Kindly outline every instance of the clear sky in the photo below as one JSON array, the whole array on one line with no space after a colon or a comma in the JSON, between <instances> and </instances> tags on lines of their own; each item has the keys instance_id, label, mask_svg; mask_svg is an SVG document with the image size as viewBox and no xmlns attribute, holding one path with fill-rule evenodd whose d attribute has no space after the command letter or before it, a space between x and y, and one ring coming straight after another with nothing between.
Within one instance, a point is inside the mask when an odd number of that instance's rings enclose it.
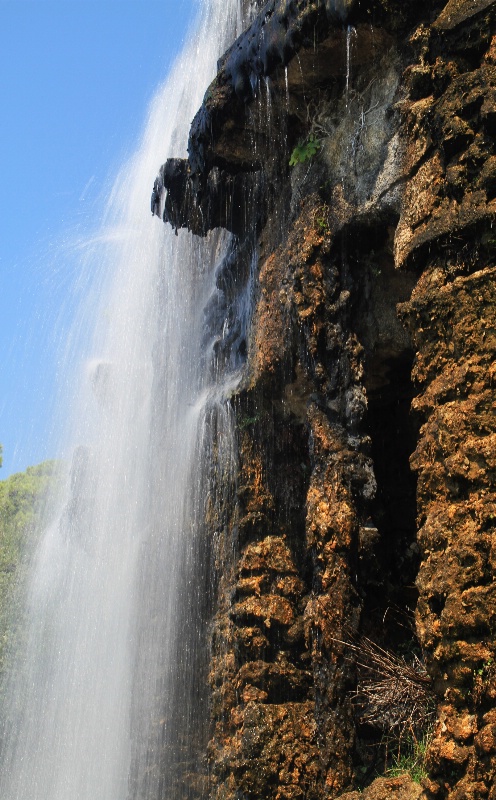
<instances>
[{"instance_id":1,"label":"clear sky","mask_svg":"<svg viewBox=\"0 0 496 800\"><path fill-rule=\"evenodd\" d=\"M150 101L181 46L197 6L197 0L0 0L0 350L3 359L0 374L0 440L4 449L0 479L55 455L50 448L48 433L57 368L53 330L63 331L70 323L72 308L65 302L78 265L73 245L81 231L88 231L96 225L117 170L136 148Z\"/></svg>"}]
</instances>

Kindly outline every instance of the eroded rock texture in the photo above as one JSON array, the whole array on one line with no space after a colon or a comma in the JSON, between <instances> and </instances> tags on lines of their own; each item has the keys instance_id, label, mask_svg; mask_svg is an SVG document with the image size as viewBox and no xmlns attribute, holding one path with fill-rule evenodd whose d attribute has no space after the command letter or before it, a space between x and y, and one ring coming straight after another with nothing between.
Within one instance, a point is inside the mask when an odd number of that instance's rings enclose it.
<instances>
[{"instance_id":1,"label":"eroded rock texture","mask_svg":"<svg viewBox=\"0 0 496 800\"><path fill-rule=\"evenodd\" d=\"M237 465L231 506L216 507L214 479L208 525L215 534L218 586L211 641L211 736L208 750L209 788L201 794L216 800L356 798L356 786L366 786L364 798L496 799L496 511L495 353L496 71L495 4L489 0L454 0L425 4L376 0L357 2L269 2L219 62L219 71L192 126L188 161L167 161L159 176L166 190L164 220L202 235L220 224L236 235L241 268L233 257L218 275L220 292L255 263L253 316L243 351L247 357L243 381L230 401L238 431ZM411 662L415 654L425 664L437 710L422 788L408 778L376 777L389 765L384 746L396 710L375 721L355 696L360 676L360 636ZM288 163L297 143L300 149L293 168Z\"/></svg>"}]
</instances>

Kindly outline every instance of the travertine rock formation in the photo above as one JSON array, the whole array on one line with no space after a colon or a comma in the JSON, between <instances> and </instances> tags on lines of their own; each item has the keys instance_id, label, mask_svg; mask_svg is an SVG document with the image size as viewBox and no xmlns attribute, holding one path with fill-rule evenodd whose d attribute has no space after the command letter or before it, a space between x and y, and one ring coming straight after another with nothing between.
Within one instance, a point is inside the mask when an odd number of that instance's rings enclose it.
<instances>
[{"instance_id":1,"label":"travertine rock formation","mask_svg":"<svg viewBox=\"0 0 496 800\"><path fill-rule=\"evenodd\" d=\"M335 3L271 0L221 61L219 71L192 126L189 161L170 160L160 171L167 192L164 219L202 234L219 225L233 231L239 241L239 274L247 275L246 263L256 254L255 307L246 346L245 379L232 401L238 424L239 454L234 501L231 508L212 506L209 525L215 533L219 592L212 627L211 694L212 731L208 754L211 800L356 798L355 786L367 786L364 798L496 799L496 432L494 391L496 231L496 10L492 0L453 0L424 4L386 0ZM373 778L388 765L384 742L392 717L373 721L354 696L361 675L360 636L365 636L396 657L420 655L437 708L422 789L408 778ZM300 154L288 162L298 142Z\"/></svg>"}]
</instances>

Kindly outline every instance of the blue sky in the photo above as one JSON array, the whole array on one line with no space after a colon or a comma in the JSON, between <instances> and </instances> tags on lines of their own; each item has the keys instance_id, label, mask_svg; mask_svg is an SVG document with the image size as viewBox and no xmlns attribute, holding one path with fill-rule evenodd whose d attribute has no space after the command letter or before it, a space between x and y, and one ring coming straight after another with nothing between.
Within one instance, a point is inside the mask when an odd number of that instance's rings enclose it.
<instances>
[{"instance_id":1,"label":"blue sky","mask_svg":"<svg viewBox=\"0 0 496 800\"><path fill-rule=\"evenodd\" d=\"M0 440L5 450L0 478L55 455L48 441L57 368L54 329L63 335L74 311L67 299L78 265L68 244L98 224L107 193L120 166L137 146L150 101L183 43L197 0L0 0L0 351L3 357L0 373Z\"/></svg>"}]
</instances>

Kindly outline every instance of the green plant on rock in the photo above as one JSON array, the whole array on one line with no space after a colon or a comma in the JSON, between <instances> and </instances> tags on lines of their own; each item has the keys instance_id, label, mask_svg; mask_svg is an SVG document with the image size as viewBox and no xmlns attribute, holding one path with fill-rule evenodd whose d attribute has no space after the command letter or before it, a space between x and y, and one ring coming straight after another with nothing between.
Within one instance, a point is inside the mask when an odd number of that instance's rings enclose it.
<instances>
[{"instance_id":1,"label":"green plant on rock","mask_svg":"<svg viewBox=\"0 0 496 800\"><path fill-rule=\"evenodd\" d=\"M310 137L305 141L300 142L293 150L289 163L290 166L295 166L298 164L302 164L306 162L316 155L321 146L320 141L313 136L315 135L310 135Z\"/></svg>"},{"instance_id":2,"label":"green plant on rock","mask_svg":"<svg viewBox=\"0 0 496 800\"><path fill-rule=\"evenodd\" d=\"M238 423L239 429L243 430L250 426L255 424L259 419L259 415L251 416L245 415L241 417Z\"/></svg>"},{"instance_id":3,"label":"green plant on rock","mask_svg":"<svg viewBox=\"0 0 496 800\"><path fill-rule=\"evenodd\" d=\"M396 750L391 757L391 765L386 771L387 775L393 777L408 773L413 781L420 784L428 775L426 767L426 758L427 752L432 735L431 729L418 738L413 735L402 737L399 741L395 742Z\"/></svg>"},{"instance_id":4,"label":"green plant on rock","mask_svg":"<svg viewBox=\"0 0 496 800\"><path fill-rule=\"evenodd\" d=\"M316 218L316 222L318 229L322 232L326 234L330 232L329 224L326 218L322 216L323 217L318 217Z\"/></svg>"},{"instance_id":5,"label":"green plant on rock","mask_svg":"<svg viewBox=\"0 0 496 800\"><path fill-rule=\"evenodd\" d=\"M483 699L487 691L493 683L496 676L496 665L493 659L489 657L478 669L474 670L472 674L473 676L472 699L476 705L479 705Z\"/></svg>"}]
</instances>

